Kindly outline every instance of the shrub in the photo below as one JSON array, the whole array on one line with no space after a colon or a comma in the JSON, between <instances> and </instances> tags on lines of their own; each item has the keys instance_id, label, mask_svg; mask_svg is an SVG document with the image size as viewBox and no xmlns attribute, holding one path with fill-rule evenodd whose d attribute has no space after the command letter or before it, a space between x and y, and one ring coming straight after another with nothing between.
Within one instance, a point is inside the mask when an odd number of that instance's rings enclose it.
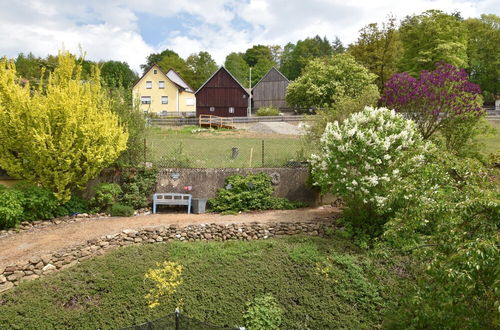
<instances>
[{"instance_id":1,"label":"shrub","mask_svg":"<svg viewBox=\"0 0 500 330\"><path fill-rule=\"evenodd\" d=\"M123 194L120 199L120 203L130 206L135 209L143 208L149 206L149 198L156 183L157 179L157 170L153 169L140 168L138 169L130 169L124 173L122 186Z\"/></svg>"},{"instance_id":2,"label":"shrub","mask_svg":"<svg viewBox=\"0 0 500 330\"><path fill-rule=\"evenodd\" d=\"M2 188L0 191L0 229L2 229L14 227L19 224L22 219L23 213L23 208L24 198L21 192L11 189Z\"/></svg>"},{"instance_id":3,"label":"shrub","mask_svg":"<svg viewBox=\"0 0 500 330\"><path fill-rule=\"evenodd\" d=\"M87 200L84 199L80 197L73 195L72 195L71 199L63 205L67 215L71 215L79 213L86 213L90 212L89 206Z\"/></svg>"},{"instance_id":4,"label":"shrub","mask_svg":"<svg viewBox=\"0 0 500 330\"><path fill-rule=\"evenodd\" d=\"M272 106L268 106L270 107L262 107L257 110L256 115L259 116L277 116L280 114L278 109Z\"/></svg>"},{"instance_id":5,"label":"shrub","mask_svg":"<svg viewBox=\"0 0 500 330\"><path fill-rule=\"evenodd\" d=\"M122 192L122 190L118 184L110 183L102 183L97 185L94 189L94 197L90 201L91 206L97 211L101 212L105 210L109 207L117 202L119 197Z\"/></svg>"},{"instance_id":6,"label":"shrub","mask_svg":"<svg viewBox=\"0 0 500 330\"><path fill-rule=\"evenodd\" d=\"M14 188L23 194L23 220L30 221L51 219L55 217L65 215L65 210L60 208L60 202L55 197L53 192L48 189L29 184L23 183L15 186Z\"/></svg>"},{"instance_id":7,"label":"shrub","mask_svg":"<svg viewBox=\"0 0 500 330\"><path fill-rule=\"evenodd\" d=\"M267 294L262 296L257 297L252 301L247 303L247 309L243 317L245 324L247 330L275 330L280 329L284 312L282 308L271 294Z\"/></svg>"},{"instance_id":8,"label":"shrub","mask_svg":"<svg viewBox=\"0 0 500 330\"><path fill-rule=\"evenodd\" d=\"M182 276L183 266L176 262L165 261L162 263L156 262L157 269L149 269L144 278L152 282L154 286L149 291L145 296L146 299L150 308L154 308L160 305L160 300L170 299L174 294L183 281Z\"/></svg>"},{"instance_id":9,"label":"shrub","mask_svg":"<svg viewBox=\"0 0 500 330\"><path fill-rule=\"evenodd\" d=\"M330 192L343 198L347 207L344 216L345 222L361 235L376 236L381 234L383 225L398 203L404 203L404 198L399 191L405 185L404 181L408 176L413 175L424 161L424 155L429 145L424 142L413 121L408 120L393 111L383 108L378 109L366 107L363 111L353 114L341 124L337 122L327 124L325 131L321 139L321 152L311 156L311 174L313 185L320 187L323 192Z\"/></svg>"},{"instance_id":10,"label":"shrub","mask_svg":"<svg viewBox=\"0 0 500 330\"><path fill-rule=\"evenodd\" d=\"M115 203L108 208L108 211L111 216L120 216L129 217L133 215L134 213L134 209L130 206L117 203Z\"/></svg>"},{"instance_id":11,"label":"shrub","mask_svg":"<svg viewBox=\"0 0 500 330\"><path fill-rule=\"evenodd\" d=\"M231 213L235 213L240 211L257 210L282 209L292 209L301 206L300 204L291 202L286 199L272 196L273 190L270 176L264 173L250 174L246 176L238 175L229 176L226 180L226 186L217 191L217 196L209 201L211 209L216 212Z\"/></svg>"}]
</instances>

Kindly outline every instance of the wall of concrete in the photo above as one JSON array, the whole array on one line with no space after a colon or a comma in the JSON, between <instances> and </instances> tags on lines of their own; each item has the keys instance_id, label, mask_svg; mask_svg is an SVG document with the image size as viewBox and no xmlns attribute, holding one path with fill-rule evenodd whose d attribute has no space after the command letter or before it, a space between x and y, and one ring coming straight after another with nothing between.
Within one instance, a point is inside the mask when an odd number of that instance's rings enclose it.
<instances>
[{"instance_id":1,"label":"wall of concrete","mask_svg":"<svg viewBox=\"0 0 500 330\"><path fill-rule=\"evenodd\" d=\"M247 175L245 174L263 172L272 176L275 190L275 196L280 197L284 197L290 200L304 202L310 205L316 205L325 202L320 197L318 192L312 189L307 183L309 173L307 168L211 168L201 169L170 168L160 170L155 192L191 193L194 198L214 198L218 189L224 187L226 178L231 175L236 174ZM191 190L186 190L187 187L191 187Z\"/></svg>"}]
</instances>

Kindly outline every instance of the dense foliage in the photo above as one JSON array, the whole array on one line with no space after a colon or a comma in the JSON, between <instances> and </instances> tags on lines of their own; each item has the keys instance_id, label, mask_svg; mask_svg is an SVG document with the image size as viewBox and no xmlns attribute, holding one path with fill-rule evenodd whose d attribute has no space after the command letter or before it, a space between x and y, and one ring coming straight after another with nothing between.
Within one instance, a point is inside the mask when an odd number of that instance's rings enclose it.
<instances>
[{"instance_id":1,"label":"dense foliage","mask_svg":"<svg viewBox=\"0 0 500 330\"><path fill-rule=\"evenodd\" d=\"M456 131L457 122L470 120L475 121L483 114L482 105L482 99L479 86L473 83L469 82L467 74L464 70L445 63L438 63L434 71L422 71L418 80L406 73L393 75L386 84L381 102L388 107L393 108L415 121L424 138L427 139L440 129L448 129Z\"/></svg>"},{"instance_id":2,"label":"dense foliage","mask_svg":"<svg viewBox=\"0 0 500 330\"><path fill-rule=\"evenodd\" d=\"M53 193L47 189L25 183L20 183L13 187L9 188L0 185L0 229L6 229L16 227L23 221L49 220L56 217L88 212L89 209L86 201L79 197L73 195L69 201L63 203L55 197Z\"/></svg>"},{"instance_id":3,"label":"dense foliage","mask_svg":"<svg viewBox=\"0 0 500 330\"><path fill-rule=\"evenodd\" d=\"M249 174L245 176L239 175L235 175L229 176L226 180L226 186L218 190L215 198L209 200L210 209L215 212L234 213L242 211L257 210L282 209L292 209L303 205L291 202L284 198L280 198L272 196L274 190L272 186L272 177L264 173L257 174Z\"/></svg>"},{"instance_id":4,"label":"dense foliage","mask_svg":"<svg viewBox=\"0 0 500 330\"><path fill-rule=\"evenodd\" d=\"M277 116L280 114L279 109L276 108L272 106L268 106L270 107L262 107L257 110L256 115L259 116Z\"/></svg>"},{"instance_id":5,"label":"dense foliage","mask_svg":"<svg viewBox=\"0 0 500 330\"><path fill-rule=\"evenodd\" d=\"M65 201L70 200L72 188L81 187L117 158L125 148L128 135L119 124L116 116L111 112L109 98L101 86L98 68L94 67L92 74L85 82L81 80L82 66L77 63L72 55L62 52L58 58L58 66L49 77L43 88L33 91L27 86L19 86L15 65L11 62L0 60L0 153L4 156L0 157L0 165L11 176L24 179L52 190L58 199Z\"/></svg>"},{"instance_id":6,"label":"dense foliage","mask_svg":"<svg viewBox=\"0 0 500 330\"><path fill-rule=\"evenodd\" d=\"M100 212L107 211L110 206L118 202L118 200L123 191L119 185L115 183L101 183L93 187L93 196L90 201L90 206L93 207L96 212Z\"/></svg>"},{"instance_id":7,"label":"dense foliage","mask_svg":"<svg viewBox=\"0 0 500 330\"><path fill-rule=\"evenodd\" d=\"M289 237L256 241L203 242L154 244L131 246L113 250L101 257L87 260L78 265L37 280L23 283L14 289L1 294L0 328L45 329L72 328L113 329L127 327L166 316L173 326L174 318L169 315L179 306L182 314L206 323L233 328L244 326L243 316L246 309L246 302L267 293L272 294L283 309L281 329L336 329L343 328L366 329L380 328L384 317L401 299L411 281L411 269L405 264L406 258L376 256L359 249L347 240L315 237ZM177 286L172 298L161 302L159 308L150 308L144 297L151 288L151 282L144 279L144 274L166 261L182 264L182 285Z\"/></svg>"},{"instance_id":8,"label":"dense foliage","mask_svg":"<svg viewBox=\"0 0 500 330\"><path fill-rule=\"evenodd\" d=\"M289 84L286 94L286 100L289 105L301 108L308 108L312 107L327 108L333 106L341 97L357 97L369 89L374 90L378 89L373 82L376 78L375 74L370 73L366 68L356 62L354 58L348 54L341 54L328 58L311 60L305 68L302 75L294 81Z\"/></svg>"},{"instance_id":9,"label":"dense foliage","mask_svg":"<svg viewBox=\"0 0 500 330\"><path fill-rule=\"evenodd\" d=\"M314 185L320 187L323 192L330 192L337 196L341 196L345 200L347 208L344 217L347 222L359 236L380 235L385 221L392 212L395 204L404 202L405 196L401 194L401 183L404 178L414 173L424 162L422 155L427 148L413 122L390 110L382 108L378 109L367 107L363 111L353 114L341 124L337 122L327 124L325 131L321 139L321 152L312 156L311 161L311 177Z\"/></svg>"},{"instance_id":10,"label":"dense foliage","mask_svg":"<svg viewBox=\"0 0 500 330\"><path fill-rule=\"evenodd\" d=\"M109 214L112 216L131 217L130 216L134 215L134 210L131 206L125 205L118 203L111 205L108 209Z\"/></svg>"},{"instance_id":11,"label":"dense foliage","mask_svg":"<svg viewBox=\"0 0 500 330\"><path fill-rule=\"evenodd\" d=\"M245 329L252 330L276 330L280 329L284 312L274 297L270 294L260 296L256 297L251 301L247 303L247 309L244 315Z\"/></svg>"}]
</instances>

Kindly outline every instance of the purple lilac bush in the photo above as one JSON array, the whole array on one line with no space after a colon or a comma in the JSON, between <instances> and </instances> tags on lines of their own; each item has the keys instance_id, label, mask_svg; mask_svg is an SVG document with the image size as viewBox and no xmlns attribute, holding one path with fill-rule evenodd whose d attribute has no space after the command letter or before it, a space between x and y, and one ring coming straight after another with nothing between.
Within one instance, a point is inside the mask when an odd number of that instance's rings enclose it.
<instances>
[{"instance_id":1,"label":"purple lilac bush","mask_svg":"<svg viewBox=\"0 0 500 330\"><path fill-rule=\"evenodd\" d=\"M384 93L380 102L387 107L403 113L409 118L415 121L424 138L428 138L450 120L459 117L467 118L483 116L481 91L479 85L473 83L468 80L468 75L464 69L460 69L452 65L440 62L434 71L422 71L418 80L407 73L394 74L385 85Z\"/></svg>"}]
</instances>

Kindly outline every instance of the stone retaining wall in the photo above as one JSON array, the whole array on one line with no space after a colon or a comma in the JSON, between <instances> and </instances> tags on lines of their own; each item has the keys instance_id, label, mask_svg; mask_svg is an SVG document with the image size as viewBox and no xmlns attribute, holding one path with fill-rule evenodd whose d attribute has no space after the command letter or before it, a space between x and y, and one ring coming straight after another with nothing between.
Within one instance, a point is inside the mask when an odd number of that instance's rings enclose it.
<instances>
[{"instance_id":1,"label":"stone retaining wall","mask_svg":"<svg viewBox=\"0 0 500 330\"><path fill-rule=\"evenodd\" d=\"M324 235L326 228L334 226L332 221L319 221L315 222L275 223L261 224L257 223L247 224L229 224L225 225L209 224L194 225L183 227L174 225L140 229L126 229L119 233L103 236L97 239L89 240L83 244L78 245L56 253L31 258L28 262L8 266L0 270L0 292L6 291L22 282L32 280L69 267L92 257L102 255L108 250L116 247L134 244L160 243L172 241L206 241L251 240L264 239L279 236L302 234L307 235Z\"/></svg>"}]
</instances>

